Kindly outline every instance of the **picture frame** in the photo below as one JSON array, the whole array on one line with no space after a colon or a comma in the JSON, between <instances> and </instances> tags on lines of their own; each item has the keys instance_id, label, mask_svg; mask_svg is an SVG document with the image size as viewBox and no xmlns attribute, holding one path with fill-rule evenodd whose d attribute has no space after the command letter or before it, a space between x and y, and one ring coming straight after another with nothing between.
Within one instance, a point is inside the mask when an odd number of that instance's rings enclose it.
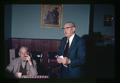
<instances>
[{"instance_id":1,"label":"picture frame","mask_svg":"<svg viewBox=\"0 0 120 83\"><path fill-rule=\"evenodd\" d=\"M113 16L111 15L104 15L104 26L112 26L113 22Z\"/></svg>"},{"instance_id":2,"label":"picture frame","mask_svg":"<svg viewBox=\"0 0 120 83\"><path fill-rule=\"evenodd\" d=\"M63 9L63 8L62 4L57 5L45 4L43 5L41 5L41 24L42 26L53 27L61 27L62 23Z\"/></svg>"}]
</instances>

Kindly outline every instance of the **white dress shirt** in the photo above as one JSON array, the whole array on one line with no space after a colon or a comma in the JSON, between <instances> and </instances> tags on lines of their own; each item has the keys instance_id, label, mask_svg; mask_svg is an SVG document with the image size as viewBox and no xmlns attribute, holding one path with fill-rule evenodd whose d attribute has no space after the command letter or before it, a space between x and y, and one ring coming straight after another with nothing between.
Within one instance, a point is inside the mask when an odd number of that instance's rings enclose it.
<instances>
[{"instance_id":1,"label":"white dress shirt","mask_svg":"<svg viewBox=\"0 0 120 83\"><path fill-rule=\"evenodd\" d=\"M69 39L69 47L70 47L72 42L75 35L74 33ZM67 40L67 42L68 42L68 41Z\"/></svg>"}]
</instances>

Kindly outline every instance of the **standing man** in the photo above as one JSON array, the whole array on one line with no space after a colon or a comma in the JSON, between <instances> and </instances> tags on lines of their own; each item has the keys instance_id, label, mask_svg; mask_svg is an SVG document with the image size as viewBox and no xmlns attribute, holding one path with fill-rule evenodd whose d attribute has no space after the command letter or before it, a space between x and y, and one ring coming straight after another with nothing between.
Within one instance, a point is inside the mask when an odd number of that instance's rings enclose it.
<instances>
[{"instance_id":1,"label":"standing man","mask_svg":"<svg viewBox=\"0 0 120 83\"><path fill-rule=\"evenodd\" d=\"M62 38L58 52L57 62L60 64L61 64L61 78L77 78L81 77L83 72L81 71L82 67L82 66L85 62L85 47L84 40L80 38L77 34L75 34L76 27L74 23L72 22L68 22L64 24L64 32L65 36L66 37Z\"/></svg>"},{"instance_id":2,"label":"standing man","mask_svg":"<svg viewBox=\"0 0 120 83\"><path fill-rule=\"evenodd\" d=\"M19 54L18 52L19 56L19 57L13 60L13 62L8 65L6 69L8 70L6 71L8 71L12 74L17 78L20 78L24 75L28 76L26 75L31 76L36 76L37 74L36 62L33 60L31 58L28 51L28 48L24 46L22 46L19 50Z\"/></svg>"}]
</instances>

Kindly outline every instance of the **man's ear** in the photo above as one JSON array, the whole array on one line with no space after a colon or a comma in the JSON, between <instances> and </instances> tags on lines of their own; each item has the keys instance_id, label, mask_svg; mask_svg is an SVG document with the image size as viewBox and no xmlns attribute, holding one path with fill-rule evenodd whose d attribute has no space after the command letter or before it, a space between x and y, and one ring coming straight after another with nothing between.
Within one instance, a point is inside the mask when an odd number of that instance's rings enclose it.
<instances>
[{"instance_id":1,"label":"man's ear","mask_svg":"<svg viewBox=\"0 0 120 83\"><path fill-rule=\"evenodd\" d=\"M72 28L75 33L75 27Z\"/></svg>"}]
</instances>

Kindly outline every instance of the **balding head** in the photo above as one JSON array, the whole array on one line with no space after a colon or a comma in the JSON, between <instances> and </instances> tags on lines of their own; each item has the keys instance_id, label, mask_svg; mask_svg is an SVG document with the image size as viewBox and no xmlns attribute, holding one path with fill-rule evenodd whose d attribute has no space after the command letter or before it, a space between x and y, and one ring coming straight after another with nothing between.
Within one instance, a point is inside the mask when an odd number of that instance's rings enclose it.
<instances>
[{"instance_id":1,"label":"balding head","mask_svg":"<svg viewBox=\"0 0 120 83\"><path fill-rule=\"evenodd\" d=\"M20 58L24 60L25 58L28 54L28 48L24 46L23 46L21 48L20 46L19 52L19 56L22 57Z\"/></svg>"},{"instance_id":2,"label":"balding head","mask_svg":"<svg viewBox=\"0 0 120 83\"><path fill-rule=\"evenodd\" d=\"M24 46L23 46L21 47L20 47L19 51L23 50L23 49L27 51L28 51L28 47Z\"/></svg>"}]
</instances>

